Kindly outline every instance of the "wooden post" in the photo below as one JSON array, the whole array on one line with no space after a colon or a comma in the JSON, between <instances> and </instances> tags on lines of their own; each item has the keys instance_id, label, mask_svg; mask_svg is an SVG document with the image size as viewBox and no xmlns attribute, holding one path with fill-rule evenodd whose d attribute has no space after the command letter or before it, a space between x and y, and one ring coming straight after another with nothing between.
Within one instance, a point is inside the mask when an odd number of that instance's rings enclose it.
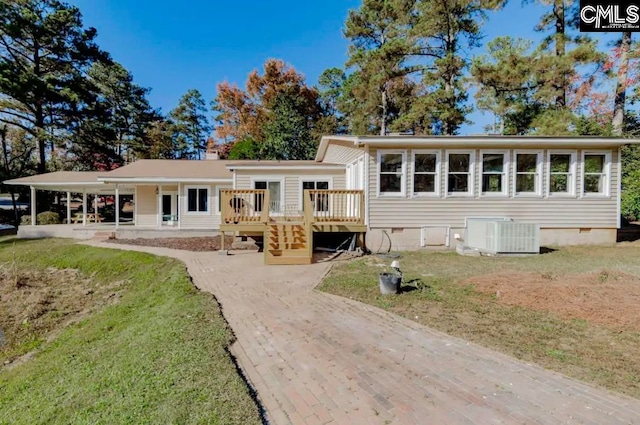
<instances>
[{"instance_id":1,"label":"wooden post","mask_svg":"<svg viewBox=\"0 0 640 425\"><path fill-rule=\"evenodd\" d=\"M33 225L37 225L37 220L36 207L37 209L36 200L36 191L35 187L31 186L30 188L31 194L31 224Z\"/></svg>"},{"instance_id":2,"label":"wooden post","mask_svg":"<svg viewBox=\"0 0 640 425\"><path fill-rule=\"evenodd\" d=\"M163 220L163 210L162 212L163 204L163 194L162 187L160 184L158 187L158 226L159 230L162 226Z\"/></svg>"},{"instance_id":3,"label":"wooden post","mask_svg":"<svg viewBox=\"0 0 640 425\"><path fill-rule=\"evenodd\" d=\"M117 229L119 228L120 214L120 206L119 191L119 187L117 183L115 186L115 228Z\"/></svg>"},{"instance_id":4,"label":"wooden post","mask_svg":"<svg viewBox=\"0 0 640 425\"><path fill-rule=\"evenodd\" d=\"M221 233L221 242L220 251L225 251L225 233L223 230Z\"/></svg>"},{"instance_id":5,"label":"wooden post","mask_svg":"<svg viewBox=\"0 0 640 425\"><path fill-rule=\"evenodd\" d=\"M83 227L86 227L87 211L87 195L86 190L83 190L83 216L82 221Z\"/></svg>"},{"instance_id":6,"label":"wooden post","mask_svg":"<svg viewBox=\"0 0 640 425\"><path fill-rule=\"evenodd\" d=\"M71 198L71 192L67 191L66 194L66 200L67 198L66 207L66 212L67 224L71 224L71 204L70 206Z\"/></svg>"},{"instance_id":7,"label":"wooden post","mask_svg":"<svg viewBox=\"0 0 640 425\"><path fill-rule=\"evenodd\" d=\"M182 187L181 183L178 183L178 196L177 200L178 204L177 207L178 225L178 229L181 229L181 220L182 216L181 212L182 196Z\"/></svg>"},{"instance_id":8,"label":"wooden post","mask_svg":"<svg viewBox=\"0 0 640 425\"><path fill-rule=\"evenodd\" d=\"M365 224L365 196L364 191L360 191L360 207L358 223L361 224Z\"/></svg>"}]
</instances>

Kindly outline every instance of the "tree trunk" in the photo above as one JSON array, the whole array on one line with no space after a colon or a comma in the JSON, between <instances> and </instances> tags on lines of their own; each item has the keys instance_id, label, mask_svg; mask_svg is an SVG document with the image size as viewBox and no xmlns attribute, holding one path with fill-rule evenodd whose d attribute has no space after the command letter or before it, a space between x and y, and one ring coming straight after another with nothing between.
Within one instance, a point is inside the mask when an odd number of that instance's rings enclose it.
<instances>
[{"instance_id":1,"label":"tree trunk","mask_svg":"<svg viewBox=\"0 0 640 425\"><path fill-rule=\"evenodd\" d=\"M628 73L629 57L629 53L631 42L631 32L623 32L622 34L620 48L620 62L618 71L614 105L614 109L612 121L612 131L615 136L622 136L626 96L627 79Z\"/></svg>"},{"instance_id":2,"label":"tree trunk","mask_svg":"<svg viewBox=\"0 0 640 425\"><path fill-rule=\"evenodd\" d=\"M565 7L564 0L555 0L553 7L553 14L555 18L555 54L558 59L564 57L566 53L565 26ZM561 108L566 107L567 84L568 86L567 76L563 73L561 80L560 86L556 88L558 91L556 98L556 107Z\"/></svg>"},{"instance_id":3,"label":"tree trunk","mask_svg":"<svg viewBox=\"0 0 640 425\"><path fill-rule=\"evenodd\" d=\"M382 110L380 130L380 135L385 136L387 132L387 124L388 104L386 87L384 87L382 91L381 102Z\"/></svg>"}]
</instances>

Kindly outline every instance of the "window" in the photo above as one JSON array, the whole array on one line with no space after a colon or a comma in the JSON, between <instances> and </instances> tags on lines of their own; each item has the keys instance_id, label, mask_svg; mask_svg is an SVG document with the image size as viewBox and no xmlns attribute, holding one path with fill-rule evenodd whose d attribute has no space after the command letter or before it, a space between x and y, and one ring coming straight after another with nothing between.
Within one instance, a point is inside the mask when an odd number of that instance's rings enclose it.
<instances>
[{"instance_id":1,"label":"window","mask_svg":"<svg viewBox=\"0 0 640 425\"><path fill-rule=\"evenodd\" d=\"M540 168L540 152L515 152L515 195L541 195L540 184L540 179L541 175Z\"/></svg>"},{"instance_id":2,"label":"window","mask_svg":"<svg viewBox=\"0 0 640 425\"><path fill-rule=\"evenodd\" d=\"M404 174L405 176L406 151L390 151L382 150L378 152L378 166L379 170L378 179L378 193L382 196L405 196L405 183Z\"/></svg>"},{"instance_id":3,"label":"window","mask_svg":"<svg viewBox=\"0 0 640 425\"><path fill-rule=\"evenodd\" d=\"M486 195L488 194L507 195L507 184L506 177L508 157L507 152L482 152L482 159L481 168L482 181L481 192Z\"/></svg>"},{"instance_id":4,"label":"window","mask_svg":"<svg viewBox=\"0 0 640 425\"><path fill-rule=\"evenodd\" d=\"M254 189L269 189L269 196L270 200L269 211L277 214L282 212L282 182L279 180L275 181L271 180L267 181L254 181ZM262 211L263 197L262 195L256 194L254 199L255 211L260 212Z\"/></svg>"},{"instance_id":5,"label":"window","mask_svg":"<svg viewBox=\"0 0 640 425\"><path fill-rule=\"evenodd\" d=\"M452 151L447 153L447 193L451 195L473 195L473 165L474 157L473 152L460 152Z\"/></svg>"},{"instance_id":6,"label":"window","mask_svg":"<svg viewBox=\"0 0 640 425\"><path fill-rule=\"evenodd\" d=\"M440 155L438 151L413 151L412 155L413 171L413 195L437 195L439 192L439 183Z\"/></svg>"},{"instance_id":7,"label":"window","mask_svg":"<svg viewBox=\"0 0 640 425\"><path fill-rule=\"evenodd\" d=\"M187 213L209 213L209 187L187 187Z\"/></svg>"},{"instance_id":8,"label":"window","mask_svg":"<svg viewBox=\"0 0 640 425\"><path fill-rule=\"evenodd\" d=\"M582 191L584 195L603 195L607 196L609 191L609 165L610 163L609 154L604 152L584 152L582 164L583 168L583 178Z\"/></svg>"},{"instance_id":9,"label":"window","mask_svg":"<svg viewBox=\"0 0 640 425\"><path fill-rule=\"evenodd\" d=\"M549 176L548 181L548 188L550 196L559 195L575 195L575 152L564 152L550 151L548 157Z\"/></svg>"},{"instance_id":10,"label":"window","mask_svg":"<svg viewBox=\"0 0 640 425\"><path fill-rule=\"evenodd\" d=\"M324 194L318 194L317 196L313 192L311 195L311 200L314 205L315 212L325 212L329 211L329 202L328 195ZM324 181L302 181L302 193L304 196L304 190L329 190L329 181L322 180ZM302 202L301 205L305 205Z\"/></svg>"}]
</instances>

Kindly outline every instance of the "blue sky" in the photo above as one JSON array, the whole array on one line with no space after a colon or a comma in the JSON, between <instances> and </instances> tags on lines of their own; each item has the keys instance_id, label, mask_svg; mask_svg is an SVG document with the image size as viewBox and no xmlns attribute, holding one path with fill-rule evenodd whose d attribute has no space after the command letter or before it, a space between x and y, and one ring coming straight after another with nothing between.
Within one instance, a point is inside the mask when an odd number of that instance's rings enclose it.
<instances>
[{"instance_id":1,"label":"blue sky","mask_svg":"<svg viewBox=\"0 0 640 425\"><path fill-rule=\"evenodd\" d=\"M174 107L182 94L192 87L200 90L208 101L214 98L216 84L225 80L236 83L243 88L248 72L261 67L267 58L281 58L305 75L309 84L315 84L320 73L326 68L343 66L346 60L347 42L342 35L342 29L349 9L358 8L360 0L327 0L315 1L283 0L268 2L261 0L230 1L210 0L185 0L181 3L167 0L68 0L79 7L84 16L85 25L97 28L99 45L132 72L138 84L152 89L150 99L153 105L167 112ZM486 36L485 42L502 35L536 39L541 36L532 29L545 9L535 5L521 6L521 1L511 1L505 10L491 14L483 30ZM484 126L494 121L492 116L475 111L470 117L474 124L463 127L462 134L481 133Z\"/></svg>"}]
</instances>

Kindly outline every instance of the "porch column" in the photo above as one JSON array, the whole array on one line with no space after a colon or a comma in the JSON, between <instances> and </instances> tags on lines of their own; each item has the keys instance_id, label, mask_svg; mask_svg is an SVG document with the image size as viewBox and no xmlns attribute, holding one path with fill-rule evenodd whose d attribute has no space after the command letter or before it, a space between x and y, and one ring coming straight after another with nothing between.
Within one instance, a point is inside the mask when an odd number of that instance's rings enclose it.
<instances>
[{"instance_id":1,"label":"porch column","mask_svg":"<svg viewBox=\"0 0 640 425\"><path fill-rule=\"evenodd\" d=\"M158 228L162 228L163 218L163 213L162 209L163 205L163 194L162 185L159 185L158 188Z\"/></svg>"},{"instance_id":2,"label":"porch column","mask_svg":"<svg viewBox=\"0 0 640 425\"><path fill-rule=\"evenodd\" d=\"M96 219L96 223L97 222L99 210L98 212L98 195L96 194L94 194L94 211Z\"/></svg>"},{"instance_id":3,"label":"porch column","mask_svg":"<svg viewBox=\"0 0 640 425\"><path fill-rule=\"evenodd\" d=\"M67 198L66 207L66 212L67 224L71 224L71 204L70 206L71 198L71 192L68 191L66 194L66 200Z\"/></svg>"},{"instance_id":4,"label":"porch column","mask_svg":"<svg viewBox=\"0 0 640 425\"><path fill-rule=\"evenodd\" d=\"M31 194L30 199L31 197L31 223L32 225L36 225L37 218L36 209L36 191L35 187L31 186L30 188Z\"/></svg>"},{"instance_id":5,"label":"porch column","mask_svg":"<svg viewBox=\"0 0 640 425\"><path fill-rule=\"evenodd\" d=\"M178 229L181 229L181 223L182 215L181 211L182 197L182 184L178 182L178 194L177 199L178 205L177 205L178 225Z\"/></svg>"},{"instance_id":6,"label":"porch column","mask_svg":"<svg viewBox=\"0 0 640 425\"><path fill-rule=\"evenodd\" d=\"M82 222L83 226L86 226L87 218L87 195L86 190L83 190L83 213Z\"/></svg>"},{"instance_id":7,"label":"porch column","mask_svg":"<svg viewBox=\"0 0 640 425\"><path fill-rule=\"evenodd\" d=\"M120 214L120 206L119 191L119 187L117 183L115 186L115 228L117 229L119 228Z\"/></svg>"}]
</instances>

